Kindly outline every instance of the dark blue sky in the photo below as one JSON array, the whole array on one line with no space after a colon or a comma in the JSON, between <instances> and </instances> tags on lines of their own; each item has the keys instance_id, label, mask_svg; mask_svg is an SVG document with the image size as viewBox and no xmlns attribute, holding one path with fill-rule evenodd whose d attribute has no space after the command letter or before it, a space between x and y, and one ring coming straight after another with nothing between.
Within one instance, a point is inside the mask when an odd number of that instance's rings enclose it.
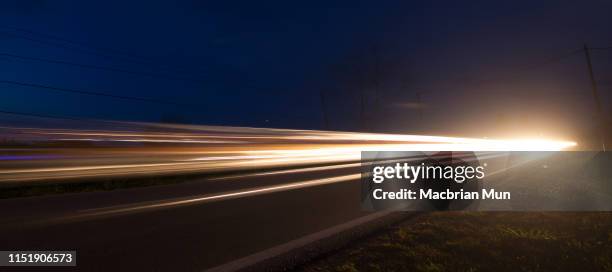
<instances>
[{"instance_id":1,"label":"dark blue sky","mask_svg":"<svg viewBox=\"0 0 612 272\"><path fill-rule=\"evenodd\" d=\"M584 55L580 53L546 65L537 65L580 48L586 42L595 47L611 46L612 3L607 1L438 1L224 1L62 1L25 0L0 3L0 53L106 67L135 73L111 71L0 56L0 79L127 96L141 97L198 105L178 106L65 93L1 83L0 110L103 119L156 121L165 120L193 123L298 128L323 128L320 93L325 92L330 129L433 133L484 136L520 131L524 135L570 135L589 126L593 113ZM607 106L610 101L612 51L593 51L595 71ZM365 126L360 109L362 92L365 97Z\"/></svg>"}]
</instances>

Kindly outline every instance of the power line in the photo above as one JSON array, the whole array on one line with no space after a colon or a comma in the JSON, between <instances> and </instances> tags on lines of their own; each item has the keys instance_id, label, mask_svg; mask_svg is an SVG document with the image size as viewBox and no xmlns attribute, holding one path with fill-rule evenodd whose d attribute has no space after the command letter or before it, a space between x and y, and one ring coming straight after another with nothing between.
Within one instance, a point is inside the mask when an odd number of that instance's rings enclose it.
<instances>
[{"instance_id":1,"label":"power line","mask_svg":"<svg viewBox=\"0 0 612 272\"><path fill-rule=\"evenodd\" d=\"M156 77L174 80L190 81L191 82L202 83L204 82L195 79L189 78L179 77L175 77L163 74L137 71L116 68L112 67L100 66L88 64L84 64L71 62L60 60L56 60L34 57L5 53L0 53L0 56L8 57L14 59L34 61L41 62L73 66L90 69L104 70L109 71L123 73L139 75L143 75L152 77Z\"/></svg>"},{"instance_id":2,"label":"power line","mask_svg":"<svg viewBox=\"0 0 612 272\"><path fill-rule=\"evenodd\" d=\"M591 47L588 49L595 50L612 50L612 46L608 47Z\"/></svg>"},{"instance_id":3,"label":"power line","mask_svg":"<svg viewBox=\"0 0 612 272\"><path fill-rule=\"evenodd\" d=\"M111 67L77 63L68 61L47 59L43 58L26 56L6 53L0 53L0 58L2 56L19 60L25 60L41 62L57 64L66 65L90 69L103 70L121 73L149 76L149 77L158 78L190 82L200 84L205 84L205 81L187 77L177 77L165 74L154 73L139 71L130 70ZM243 85L245 88L255 90L262 90L262 88L248 85Z\"/></svg>"},{"instance_id":4,"label":"power line","mask_svg":"<svg viewBox=\"0 0 612 272\"><path fill-rule=\"evenodd\" d=\"M144 72L140 71L128 70L111 67L101 66L86 64L77 63L60 60L54 60L13 54L5 53L0 53L0 58L2 56L16 59L21 60L26 60L58 64L66 65L85 68L91 69L104 70L115 72L132 74L141 75L147 76L155 78L161 78L173 80L185 81L200 84L204 84L207 82L191 78L181 77L175 77L163 74ZM246 85L244 85L245 88L253 90L261 90L263 88ZM267 88L266 91L270 91Z\"/></svg>"},{"instance_id":5,"label":"power line","mask_svg":"<svg viewBox=\"0 0 612 272\"><path fill-rule=\"evenodd\" d=\"M76 41L55 35L48 34L17 27L3 25L0 28L9 29L9 31L15 31L46 38L47 41L4 31L0 31L0 34L11 36L18 38L59 47L66 49L78 51L99 56L120 58L128 62L147 65L154 65L172 70L176 72L185 73L197 76L199 74L189 73L192 67L187 67L184 65L160 63L155 60L148 57L127 52L122 50L94 45L80 41ZM48 41L48 39L74 45L81 48L68 47L63 44ZM83 50L84 48L90 50Z\"/></svg>"},{"instance_id":6,"label":"power line","mask_svg":"<svg viewBox=\"0 0 612 272\"><path fill-rule=\"evenodd\" d=\"M543 61L536 64L530 65L524 65L525 69L523 70L527 70L540 67L543 66L560 61L567 58L579 53L583 53L584 49L580 48L561 55L549 58Z\"/></svg>"},{"instance_id":7,"label":"power line","mask_svg":"<svg viewBox=\"0 0 612 272\"><path fill-rule=\"evenodd\" d=\"M1 83L19 86L29 87L50 90L61 92L79 94L83 95L98 96L118 99L138 101L151 103L172 105L177 106L193 106L202 107L203 105L180 103L163 100L147 98L130 96L115 95L106 93L99 92L74 89L45 85L30 83L16 81L0 80L0 84Z\"/></svg>"},{"instance_id":8,"label":"power line","mask_svg":"<svg viewBox=\"0 0 612 272\"><path fill-rule=\"evenodd\" d=\"M120 50L101 47L78 41L76 41L53 35L47 33L43 33L34 31L27 29L4 25L6 26L0 26L1 28L10 29L16 31L49 38L55 40L83 47L87 47L94 50L99 51L106 51L114 54L118 54L126 56L126 57L142 59L147 59L147 57L136 55L129 53L123 52Z\"/></svg>"},{"instance_id":9,"label":"power line","mask_svg":"<svg viewBox=\"0 0 612 272\"><path fill-rule=\"evenodd\" d=\"M580 48L561 55L549 58L537 63L524 65L518 69L522 70L511 74L510 77L507 77L495 79L483 80L482 82L484 83L497 80L508 80L512 79L511 77L517 77L522 75L526 72L531 70L537 68L558 62L565 59L575 55L584 51L584 49Z\"/></svg>"},{"instance_id":10,"label":"power line","mask_svg":"<svg viewBox=\"0 0 612 272\"><path fill-rule=\"evenodd\" d=\"M100 66L85 64L71 63L71 62L30 57L25 56L21 56L5 53L5 57L11 57L24 59L28 58L35 61L42 61L52 63L77 66L93 69L108 70L112 70L116 72L122 72L134 74L139 74L160 77L177 80L192 81L198 83L206 83L202 81L188 76L198 76L197 74L187 73L179 74L179 76L175 76L164 74L144 72ZM34 38L4 31L0 31L0 35L4 35L26 40L49 45L71 50L77 51L92 55L104 57L118 58L124 61L144 65L149 65L164 66L168 68L173 68L171 65L157 63L146 61L136 60L122 56L113 56L113 54L106 53L92 52L92 51L103 51L95 48L88 50L83 50L83 48L77 48L68 46L55 42L44 40ZM31 34L50 37L56 40L67 42L83 46L85 46L85 43L77 42L47 34L43 34L32 31L14 27L6 26L0 26L6 28ZM268 87L264 89L247 84L248 85L243 85L244 88L261 91L269 91ZM175 71L185 71L187 70L179 69ZM111 51L115 50L109 49Z\"/></svg>"},{"instance_id":11,"label":"power line","mask_svg":"<svg viewBox=\"0 0 612 272\"><path fill-rule=\"evenodd\" d=\"M118 60L125 62L141 65L163 67L173 70L181 74L186 74L184 73L188 71L184 69L178 69L167 64L157 63L150 61L145 61L141 60L120 55L106 53L95 49L91 49L77 48L69 46L59 43L46 40L43 40L8 32L0 31L0 35L10 36L11 37L25 40L61 48L65 49L79 52L91 55ZM186 73L193 76L198 74L194 74Z\"/></svg>"},{"instance_id":12,"label":"power line","mask_svg":"<svg viewBox=\"0 0 612 272\"><path fill-rule=\"evenodd\" d=\"M114 125L114 127L122 122L131 122L129 121L124 121L108 120L88 118L84 118L68 116L49 115L45 114L32 113L20 112L14 111L0 110L0 114L14 115L18 116L29 117L40 118L60 120L77 121L85 121L89 122L104 123L110 123Z\"/></svg>"},{"instance_id":13,"label":"power line","mask_svg":"<svg viewBox=\"0 0 612 272\"><path fill-rule=\"evenodd\" d=\"M494 78L483 79L475 81L469 82L464 85L481 85L489 83L493 83L501 81L508 81L516 78L522 76L525 72L560 61L575 55L584 51L585 50L581 48L553 57L549 58L539 62L531 64L527 64L520 66L523 68L519 68L520 71L511 74L506 76ZM421 87L417 89L428 91L432 91L428 88L423 88ZM461 78L457 78L453 81L461 81ZM463 79L469 79L468 75L463 77ZM451 84L456 87L457 82Z\"/></svg>"},{"instance_id":14,"label":"power line","mask_svg":"<svg viewBox=\"0 0 612 272\"><path fill-rule=\"evenodd\" d=\"M66 120L77 121L90 120L88 119L72 117L58 116L51 115L47 115L32 113L17 112L13 111L0 110L0 113L3 114L15 115L28 117L45 118L51 119Z\"/></svg>"},{"instance_id":15,"label":"power line","mask_svg":"<svg viewBox=\"0 0 612 272\"><path fill-rule=\"evenodd\" d=\"M13 33L6 32L0 31L0 34L3 35L30 41L38 43L45 44L70 50L77 51L88 54L97 56L106 57L117 58L121 59L126 62L136 63L142 65L157 65L157 64L144 61L134 60L129 58L123 57L114 56L109 54L94 52L91 50L83 50L83 48L79 48L71 47L58 43L29 37Z\"/></svg>"}]
</instances>

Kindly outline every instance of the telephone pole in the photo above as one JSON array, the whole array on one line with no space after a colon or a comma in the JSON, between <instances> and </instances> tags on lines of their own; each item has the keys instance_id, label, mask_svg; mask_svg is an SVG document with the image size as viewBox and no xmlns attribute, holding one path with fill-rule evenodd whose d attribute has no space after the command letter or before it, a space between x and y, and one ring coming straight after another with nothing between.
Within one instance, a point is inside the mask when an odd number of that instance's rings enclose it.
<instances>
[{"instance_id":1,"label":"telephone pole","mask_svg":"<svg viewBox=\"0 0 612 272\"><path fill-rule=\"evenodd\" d=\"M597 117L599 120L599 126L600 138L603 151L606 151L606 144L605 146L606 138L606 124L603 113L602 108L600 97L598 92L597 85L594 75L592 65L590 54L590 50L587 44L585 42L584 46L584 50L590 79L592 87L592 94L594 98L597 112Z\"/></svg>"}]
</instances>

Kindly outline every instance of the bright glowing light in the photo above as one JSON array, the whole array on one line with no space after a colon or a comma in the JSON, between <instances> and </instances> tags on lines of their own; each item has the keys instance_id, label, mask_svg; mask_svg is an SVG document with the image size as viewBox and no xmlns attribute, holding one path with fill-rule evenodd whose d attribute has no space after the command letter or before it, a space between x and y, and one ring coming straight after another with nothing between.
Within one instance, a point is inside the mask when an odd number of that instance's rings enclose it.
<instances>
[{"instance_id":1,"label":"bright glowing light","mask_svg":"<svg viewBox=\"0 0 612 272\"><path fill-rule=\"evenodd\" d=\"M246 169L263 169L267 167L354 162L360 160L361 151L421 151L425 152L448 151L557 151L576 146L575 142L538 139L500 140L439 136L365 133L255 128L194 126L171 126L152 124L142 127L132 124L133 128L124 124L123 130L95 130L0 127L6 135L13 135L16 140L29 139L35 143L49 142L58 149L36 149L35 145L31 148L20 150L26 156L28 151L38 155L48 152L51 159L22 160L17 163L9 162L0 172L0 182L9 182L103 176L159 174Z\"/></svg>"}]
</instances>

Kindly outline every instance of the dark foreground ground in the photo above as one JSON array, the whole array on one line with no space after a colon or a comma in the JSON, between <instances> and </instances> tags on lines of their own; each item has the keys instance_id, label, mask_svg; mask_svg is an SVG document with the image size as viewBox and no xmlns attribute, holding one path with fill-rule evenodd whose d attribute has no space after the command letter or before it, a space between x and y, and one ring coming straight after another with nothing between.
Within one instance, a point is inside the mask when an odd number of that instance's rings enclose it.
<instances>
[{"instance_id":1,"label":"dark foreground ground","mask_svg":"<svg viewBox=\"0 0 612 272\"><path fill-rule=\"evenodd\" d=\"M300 271L612 271L612 213L590 213L548 212L519 213L515 212L437 212L423 215L389 228L372 236L352 244L338 252L325 256L298 269Z\"/></svg>"}]
</instances>

